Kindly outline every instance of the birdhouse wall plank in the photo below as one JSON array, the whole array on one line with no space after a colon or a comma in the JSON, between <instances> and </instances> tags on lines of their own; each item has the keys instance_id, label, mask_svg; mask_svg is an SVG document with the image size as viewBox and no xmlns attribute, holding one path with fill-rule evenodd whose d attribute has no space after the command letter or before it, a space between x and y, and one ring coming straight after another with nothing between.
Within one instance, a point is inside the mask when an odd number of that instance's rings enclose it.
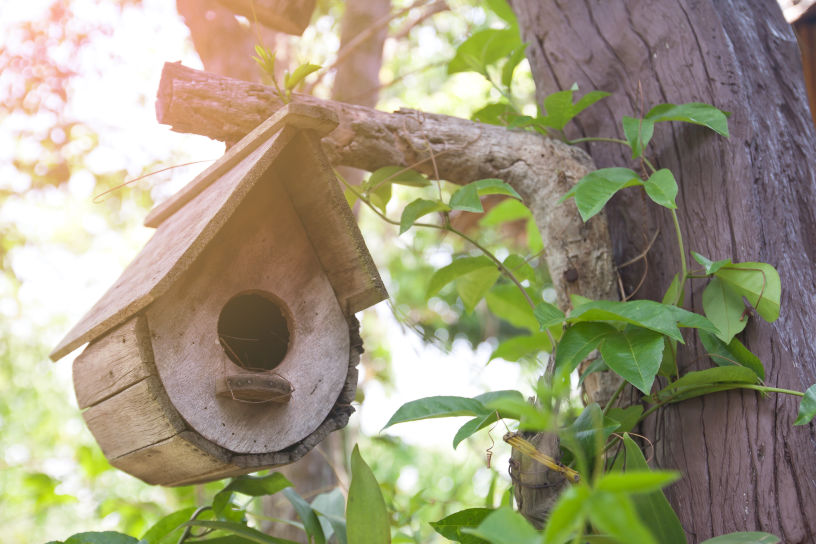
<instances>
[{"instance_id":1,"label":"birdhouse wall plank","mask_svg":"<svg viewBox=\"0 0 816 544\"><path fill-rule=\"evenodd\" d=\"M91 343L73 362L73 381L79 408L84 409L100 402L136 383L156 373L146 320L144 316L140 315L131 319L101 338Z\"/></svg>"},{"instance_id":2,"label":"birdhouse wall plank","mask_svg":"<svg viewBox=\"0 0 816 544\"><path fill-rule=\"evenodd\" d=\"M229 463L223 449L202 447L202 438L193 432L185 431L157 443L110 460L112 465L133 475L151 484L174 486L222 478L247 473L246 469Z\"/></svg>"},{"instance_id":3,"label":"birdhouse wall plank","mask_svg":"<svg viewBox=\"0 0 816 544\"><path fill-rule=\"evenodd\" d=\"M360 232L355 219L335 177L332 169L322 150L319 138L313 133L304 130L296 138L296 142L279 161L281 171L301 171L300 182L286 184L287 189L323 267L327 274L345 312L350 315L386 299L388 295Z\"/></svg>"},{"instance_id":4,"label":"birdhouse wall plank","mask_svg":"<svg viewBox=\"0 0 816 544\"><path fill-rule=\"evenodd\" d=\"M349 346L348 324L327 277L283 185L305 183L302 175L310 170L305 163L293 169L282 168L276 163L246 196L227 224L210 241L193 266L179 278L171 289L147 308L157 369L170 399L191 428L213 443L239 454L278 452L294 444L313 432L324 420L341 392L348 372ZM215 396L219 377L244 370L230 359L218 339L218 321L220 312L233 297L243 293L256 293L279 300L288 319L291 337L285 359L272 371L290 382L295 389L287 403L251 403ZM209 191L223 191L220 179L195 198L206 198ZM196 203L194 199L165 223L173 221ZM286 149L287 156L292 150L293 141Z\"/></svg>"},{"instance_id":5,"label":"birdhouse wall plank","mask_svg":"<svg viewBox=\"0 0 816 544\"><path fill-rule=\"evenodd\" d=\"M154 376L150 376L100 403L85 410L83 414L86 423L108 459L113 459L142 448L148 447L171 437L186 429L184 423L170 404L158 378Z\"/></svg>"}]
</instances>

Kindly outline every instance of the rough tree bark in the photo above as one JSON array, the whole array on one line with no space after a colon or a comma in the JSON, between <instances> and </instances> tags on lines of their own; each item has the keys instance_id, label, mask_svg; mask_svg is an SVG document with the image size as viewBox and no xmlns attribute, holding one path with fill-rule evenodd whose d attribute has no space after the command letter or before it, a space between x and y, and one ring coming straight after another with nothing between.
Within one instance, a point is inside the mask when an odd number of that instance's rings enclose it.
<instances>
[{"instance_id":1,"label":"rough tree bark","mask_svg":"<svg viewBox=\"0 0 816 544\"><path fill-rule=\"evenodd\" d=\"M816 215L816 180L809 164L814 156L814 130L808 111L796 41L773 0L717 1L563 1L513 0L537 86L538 99L577 82L583 90L602 89L615 94L580 117L576 135L621 136L620 118L660 102L708 102L730 112L731 139L725 140L702 128L676 125L658 128L649 153L661 167L670 167L680 179L679 213L688 248L713 258L768 261L779 269L783 284L782 316L773 325L752 319L741 338L766 364L768 385L803 390L816 381L816 346L811 338L816 327ZM816 542L816 425L793 427L798 402L793 398L775 395L763 400L751 392L728 392L685 402L660 411L647 423L645 433L655 438L655 463L662 467L679 469L685 477L667 491L692 542L735 530L763 530L779 535L786 544ZM660 235L651 252L649 275L638 297L660 298L680 264L669 213L648 205L634 190L612 201L609 219L616 261L623 262L641 250L643 238L660 228ZM587 148L600 167L631 163L624 148L598 142ZM683 371L710 366L697 341L690 341L679 362ZM694 281L685 304L701 312L702 281ZM626 286L631 290L641 270L624 270Z\"/></svg>"}]
</instances>

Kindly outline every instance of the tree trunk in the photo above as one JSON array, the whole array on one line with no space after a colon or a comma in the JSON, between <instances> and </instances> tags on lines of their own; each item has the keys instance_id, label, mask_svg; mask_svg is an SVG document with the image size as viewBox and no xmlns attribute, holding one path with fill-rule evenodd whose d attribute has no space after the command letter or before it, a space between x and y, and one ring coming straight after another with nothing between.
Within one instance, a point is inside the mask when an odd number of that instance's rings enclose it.
<instances>
[{"instance_id":1,"label":"tree trunk","mask_svg":"<svg viewBox=\"0 0 816 544\"><path fill-rule=\"evenodd\" d=\"M779 270L783 283L782 316L772 325L753 318L741 338L765 362L768 385L803 390L816 381L816 346L812 339L816 324L816 269L816 180L809 164L816 155L814 128L810 120L796 40L773 0L719 1L567 1L513 0L537 86L538 99L577 82L584 92L595 89L614 92L613 96L579 116L575 135L621 137L620 116L635 115L657 103L707 102L732 113L728 141L703 128L676 124L658 126L648 154L661 167L671 168L680 181L679 216L687 247L714 259L769 262ZM682 470L684 478L666 492L693 542L730 531L761 530L777 534L787 544L816 542L816 425L793 427L799 400L784 396L760 397L751 391L715 394L668 407L647 421L645 431L655 442L655 465ZM640 252L656 228L661 232L650 253L650 270L638 297L659 299L680 267L673 226L666 210L649 205L638 191L628 190L612 201L608 215L616 262L623 262ZM627 150L610 143L592 143L587 149L600 167L631 165ZM688 344L677 361L683 371L712 366L695 338L687 334ZM702 312L701 293L705 282L696 280L687 291L686 306ZM623 269L624 285L631 291L643 271Z\"/></svg>"}]
</instances>

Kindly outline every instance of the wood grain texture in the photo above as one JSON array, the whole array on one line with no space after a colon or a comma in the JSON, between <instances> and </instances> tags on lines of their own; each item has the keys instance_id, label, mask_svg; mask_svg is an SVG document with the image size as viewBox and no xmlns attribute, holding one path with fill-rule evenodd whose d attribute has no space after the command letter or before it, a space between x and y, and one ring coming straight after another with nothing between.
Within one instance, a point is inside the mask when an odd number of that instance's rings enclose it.
<instances>
[{"instance_id":1,"label":"wood grain texture","mask_svg":"<svg viewBox=\"0 0 816 544\"><path fill-rule=\"evenodd\" d=\"M816 324L816 215L816 181L812 165L816 135L808 112L796 42L775 1L584 2L513 0L537 86L538 99L577 82L583 91L602 89L615 94L580 116L572 135L621 136L620 118L660 102L707 102L733 113L729 122L732 134L728 141L703 128L673 124L658 127L648 153L659 166L673 169L680 184L679 213L688 248L712 258L770 262L779 270L783 284L782 316L773 324L752 320L742 338L766 364L768 385L803 390L816 381L816 346L812 339ZM785 395L762 398L751 392L728 392L685 402L657 412L645 430L655 442L655 463L662 468L679 468L684 477L666 491L693 543L738 529L771 531L789 544L816 541L816 426L793 427L798 401ZM640 253L654 230L661 232L649 255L649 273L638 297L660 299L680 264L669 213L649 205L638 191L628 190L612 201L609 218L616 261L621 263ZM626 149L596 142L587 148L599 166L631 165ZM711 366L694 337L688 337L689 345L678 362L684 371ZM705 282L695 281L687 294L686 306L702 312L701 295ZM643 269L622 270L627 290L636 286Z\"/></svg>"},{"instance_id":2,"label":"wood grain texture","mask_svg":"<svg viewBox=\"0 0 816 544\"><path fill-rule=\"evenodd\" d=\"M151 375L156 374L146 319L140 315L131 319L91 344L73 362L73 382L79 408L83 409L96 404Z\"/></svg>"},{"instance_id":3,"label":"wood grain texture","mask_svg":"<svg viewBox=\"0 0 816 544\"><path fill-rule=\"evenodd\" d=\"M165 220L195 197L199 193L243 160L248 154L277 133L285 126L290 126L313 131L322 137L335 129L338 123L336 115L330 110L304 104L287 104L277 111L238 142L229 148L221 158L173 195L155 207L146 217L144 222L146 226L156 228Z\"/></svg>"},{"instance_id":4,"label":"wood grain texture","mask_svg":"<svg viewBox=\"0 0 816 544\"><path fill-rule=\"evenodd\" d=\"M192 480L201 480L210 481L214 474L234 475L242 473L242 469L228 463L224 455L217 456L196 446L193 441L200 440L194 433L187 431L175 435L151 445L111 459L111 465L141 479L149 484L170 486L183 485Z\"/></svg>"},{"instance_id":5,"label":"wood grain texture","mask_svg":"<svg viewBox=\"0 0 816 544\"><path fill-rule=\"evenodd\" d=\"M579 149L531 132L515 131L452 117L404 109L392 114L369 108L297 95L295 101L328 107L337 113L341 125L321 142L332 165L344 165L371 171L390 165L409 166L433 176L432 151L441 177L459 184L485 178L501 178L514 187L532 210L548 251L547 260L562 308L569 306L569 293L581 293L592 298L615 298L617 294L605 218L601 215L584 225L573 204L556 205L557 198L594 167L592 161ZM190 69L178 63L166 63L157 97L157 119L177 131L201 134L224 141L237 141L282 105L271 88ZM579 275L573 283L566 281L565 276L572 269Z\"/></svg>"},{"instance_id":6,"label":"wood grain texture","mask_svg":"<svg viewBox=\"0 0 816 544\"><path fill-rule=\"evenodd\" d=\"M50 356L55 361L87 341L92 340L144 308L164 293L194 261L229 218L248 191L272 163L277 154L293 136L293 132L282 131L251 151L234 167L219 178L218 190L204 191L196 197L195 205L185 206L163 223L114 284L57 346Z\"/></svg>"},{"instance_id":7,"label":"wood grain texture","mask_svg":"<svg viewBox=\"0 0 816 544\"><path fill-rule=\"evenodd\" d=\"M101 403L87 409L82 413L86 423L108 459L112 459L167 439L185 429L185 424L172 407L158 378L151 376L133 385Z\"/></svg>"},{"instance_id":8,"label":"wood grain texture","mask_svg":"<svg viewBox=\"0 0 816 544\"><path fill-rule=\"evenodd\" d=\"M285 184L285 188L294 206L323 269L326 273L337 296L342 309L348 316L388 298L387 293L350 208L321 149L318 134L300 133L276 167L285 172L298 172L297 179Z\"/></svg>"},{"instance_id":9,"label":"wood grain texture","mask_svg":"<svg viewBox=\"0 0 816 544\"><path fill-rule=\"evenodd\" d=\"M326 417L343 387L348 369L349 335L344 314L286 191L285 184L307 183L299 176L310 174L307 165L295 164L298 169L278 168L268 171L246 196L229 221L207 245L193 266L180 276L171 289L147 309L158 372L172 402L190 426L208 440L235 453L261 453L283 450L312 433ZM218 341L217 322L222 309L234 295L251 292L268 293L280 301L288 322L290 340L287 355L273 371L293 384L294 391L287 404L250 404L216 396L217 378L241 372L241 368L232 363ZM210 192L233 191L223 177L196 197L207 199ZM196 209L194 200L167 221L174 221L178 215Z\"/></svg>"}]
</instances>

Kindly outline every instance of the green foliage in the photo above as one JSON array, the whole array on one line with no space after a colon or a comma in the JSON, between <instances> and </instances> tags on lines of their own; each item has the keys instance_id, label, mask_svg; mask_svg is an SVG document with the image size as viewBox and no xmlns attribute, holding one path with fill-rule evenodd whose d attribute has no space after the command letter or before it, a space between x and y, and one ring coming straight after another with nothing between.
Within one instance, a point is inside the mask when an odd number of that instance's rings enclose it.
<instances>
[{"instance_id":1,"label":"green foliage","mask_svg":"<svg viewBox=\"0 0 816 544\"><path fill-rule=\"evenodd\" d=\"M384 500L377 481L370 468L363 459L356 445L352 452L351 461L351 468L352 476L346 513L348 541L357 544L382 544L391 542L388 514Z\"/></svg>"},{"instance_id":2,"label":"green foliage","mask_svg":"<svg viewBox=\"0 0 816 544\"><path fill-rule=\"evenodd\" d=\"M474 535L463 532L463 529L470 528L474 528L480 525L488 515L495 511L488 508L470 508L455 513L430 524L435 531L449 540L466 544L483 544L487 541Z\"/></svg>"},{"instance_id":3,"label":"green foliage","mask_svg":"<svg viewBox=\"0 0 816 544\"><path fill-rule=\"evenodd\" d=\"M777 537L768 533L760 532L737 532L726 535L715 537L702 542L702 544L778 544L781 540Z\"/></svg>"},{"instance_id":4,"label":"green foliage","mask_svg":"<svg viewBox=\"0 0 816 544\"><path fill-rule=\"evenodd\" d=\"M807 425L816 415L816 383L806 390L800 404L797 418L795 421L794 425Z\"/></svg>"}]
</instances>

